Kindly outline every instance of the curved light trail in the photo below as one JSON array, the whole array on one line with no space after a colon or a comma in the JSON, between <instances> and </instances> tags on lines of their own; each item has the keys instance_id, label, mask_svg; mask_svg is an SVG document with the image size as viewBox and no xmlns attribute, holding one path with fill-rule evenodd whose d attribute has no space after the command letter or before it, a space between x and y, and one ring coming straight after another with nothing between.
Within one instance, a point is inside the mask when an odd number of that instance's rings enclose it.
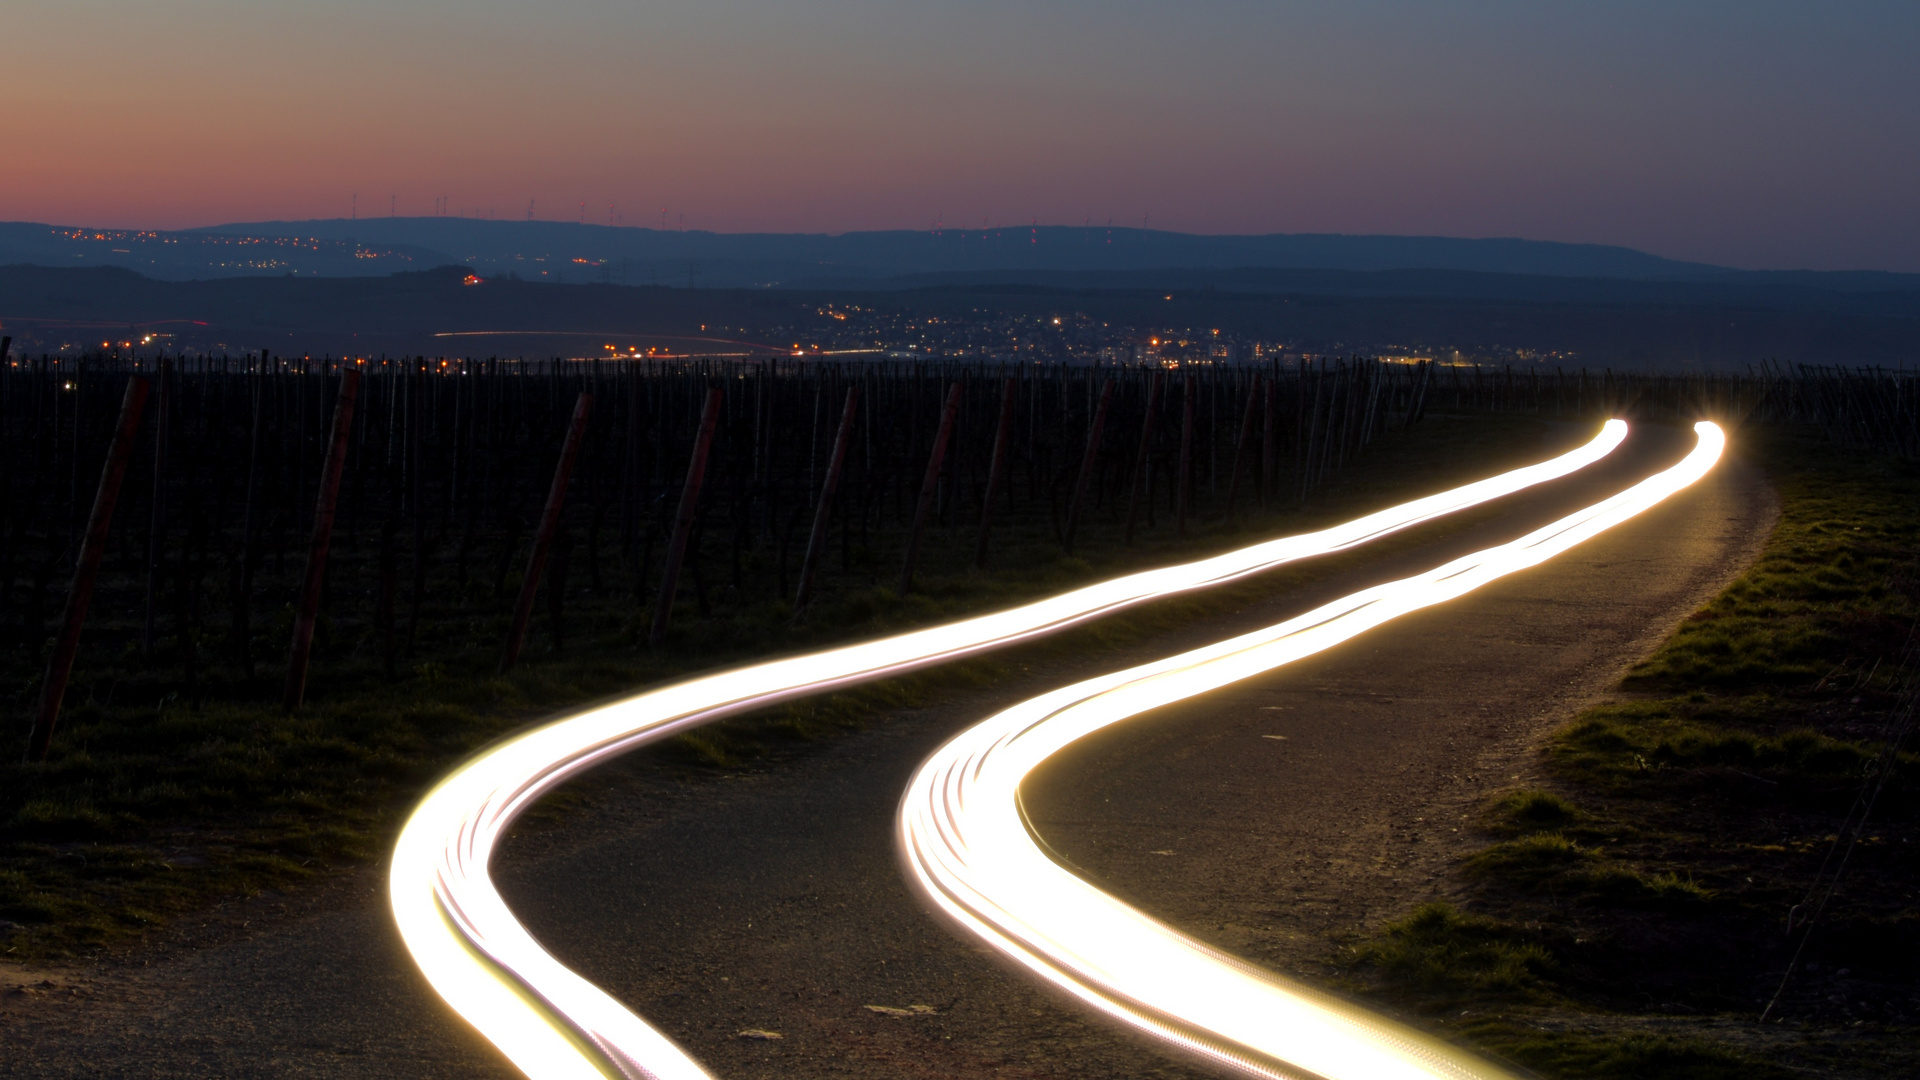
<instances>
[{"instance_id":1,"label":"curved light trail","mask_svg":"<svg viewBox=\"0 0 1920 1080\"><path fill-rule=\"evenodd\" d=\"M1570 474L1608 455L1626 436L1626 424L1610 419L1592 441L1559 457L1381 511L1325 530L1269 541L1207 559L1115 578L1009 610L905 634L695 678L562 718L495 745L462 765L430 791L407 821L393 854L388 896L398 928L417 965L440 995L530 1077L700 1078L708 1076L694 1060L631 1011L549 955L516 920L488 876L489 861L516 816L557 784L620 753L704 723L790 699L865 682L1048 634L1136 604L1224 583L1308 557L1335 552Z\"/></svg>"},{"instance_id":2,"label":"curved light trail","mask_svg":"<svg viewBox=\"0 0 1920 1080\"><path fill-rule=\"evenodd\" d=\"M896 832L914 881L937 906L973 934L1044 980L1129 1024L1205 1057L1261 1076L1364 1080L1507 1078L1505 1071L1402 1025L1236 960L1145 915L1071 873L1040 850L1020 804L1020 785L1029 773L1059 750L1101 728L1310 656L1403 614L1462 596L1484 584L1542 562L1660 502L1703 476L1719 458L1726 440L1718 426L1702 422L1694 451L1672 468L1512 542L1481 550L1419 575L1365 589L1270 627L1162 660L1080 682L1016 705L959 734L924 763L904 795Z\"/></svg>"}]
</instances>

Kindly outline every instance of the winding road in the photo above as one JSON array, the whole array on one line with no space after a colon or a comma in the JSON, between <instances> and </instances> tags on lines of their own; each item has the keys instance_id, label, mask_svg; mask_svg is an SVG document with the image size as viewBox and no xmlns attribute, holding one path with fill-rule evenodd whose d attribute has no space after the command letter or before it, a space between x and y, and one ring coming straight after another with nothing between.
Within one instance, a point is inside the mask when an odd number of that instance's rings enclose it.
<instances>
[{"instance_id":1,"label":"winding road","mask_svg":"<svg viewBox=\"0 0 1920 1080\"><path fill-rule=\"evenodd\" d=\"M1740 567L1766 529L1765 490L1738 465L1549 564L1377 630L1329 653L1070 746L1027 783L1028 814L1055 849L1101 887L1215 945L1284 970L1305 958L1293 945L1323 938L1313 913L1344 897L1349 921L1413 900L1405 880L1438 871L1458 809L1539 729L1591 692ZM512 841L498 858L504 898L555 956L644 1013L720 1075L1185 1075L1187 1067L1060 1007L928 920L903 887L888 849L889 821L913 767L949 734L997 707L1084 673L1055 669L849 739L806 764L689 793L641 781L593 821ZM1141 650L1141 659L1276 621L1323 601L1510 539L1675 462L1691 440L1650 428L1605 462L1371 559L1348 558L1312 585ZM349 932L335 941L382 972L359 980L361 1005L276 1045L305 1045L301 1068L259 1075L431 1075L472 1070L427 1050L445 1024L399 1021L419 1008L373 1005L409 983ZM225 963L221 986L260 983L261 944L242 941L173 965L171 975ZM58 1065L64 1026L44 1017L10 1045ZM378 1032L359 1059L316 1046L315 1029ZM125 1039L153 1049L136 1075L201 1075L154 1040ZM254 1016L218 1074L248 1075L240 1044L265 1039L276 1024ZM319 925L356 916L335 910L274 935L280 945L326 937ZM307 983L311 999L344 1001L329 978ZM191 995L164 1008L180 1018L206 1006ZM269 1002L294 996L270 993L246 999L258 1015ZM121 997L136 997L144 977L127 977ZM740 1031L780 1032L781 1039L741 1038ZM408 1069L391 1052L412 1045ZM1343 877L1364 887L1323 887Z\"/></svg>"}]
</instances>

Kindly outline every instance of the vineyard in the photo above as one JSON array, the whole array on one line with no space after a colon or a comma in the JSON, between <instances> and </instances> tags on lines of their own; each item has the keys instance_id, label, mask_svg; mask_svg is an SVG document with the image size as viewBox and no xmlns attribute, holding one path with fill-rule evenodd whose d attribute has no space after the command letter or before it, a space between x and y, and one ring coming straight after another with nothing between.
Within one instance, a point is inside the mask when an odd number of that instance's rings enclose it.
<instances>
[{"instance_id":1,"label":"vineyard","mask_svg":"<svg viewBox=\"0 0 1920 1080\"><path fill-rule=\"evenodd\" d=\"M1363 360L1168 368L705 360L581 362L289 360L255 357L30 359L0 366L0 682L12 721L0 765L0 947L22 957L96 949L220 897L279 888L382 851L397 814L452 762L538 716L704 669L938 621L1058 591L1100 576L1245 544L1540 454L1541 418L1716 419L1798 425L1854 451L1915 456L1914 379L1874 372L1793 370L1714 379L1456 368ZM984 661L682 734L661 751L684 768L733 768L994 674ZM1046 649L1100 650L1247 599L1232 588L1165 613L1115 617Z\"/></svg>"},{"instance_id":2,"label":"vineyard","mask_svg":"<svg viewBox=\"0 0 1920 1080\"><path fill-rule=\"evenodd\" d=\"M390 676L424 656L510 668L535 634L555 652L578 640L621 637L644 648L730 611L801 620L813 600L909 595L919 574L1025 564L1042 548L1055 557L1091 540L1127 545L1305 499L1384 430L1409 426L1427 412L1684 418L1699 414L1816 426L1844 445L1913 457L1920 452L1912 376L1815 369L1694 378L1456 368L1365 361L1160 368L755 361L317 361L251 358L19 360L0 371L7 467L0 479L0 621L15 657L33 657L41 683L34 756L42 756L75 651L137 661L145 673L88 694L256 697L298 708L312 678L343 666Z\"/></svg>"}]
</instances>

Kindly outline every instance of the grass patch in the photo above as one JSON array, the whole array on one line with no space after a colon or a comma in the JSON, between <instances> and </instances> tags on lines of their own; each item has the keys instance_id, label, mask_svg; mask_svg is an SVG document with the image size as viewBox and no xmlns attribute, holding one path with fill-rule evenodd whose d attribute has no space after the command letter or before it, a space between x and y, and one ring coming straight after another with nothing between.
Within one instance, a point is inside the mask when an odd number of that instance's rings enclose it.
<instances>
[{"instance_id":1,"label":"grass patch","mask_svg":"<svg viewBox=\"0 0 1920 1080\"><path fill-rule=\"evenodd\" d=\"M1565 1033L1546 1035L1514 1027L1489 1025L1479 1033L1481 1040L1512 1060L1548 1076L1576 1076L1594 1080L1786 1080L1806 1075L1706 1040L1636 1035L1612 1036Z\"/></svg>"},{"instance_id":2,"label":"grass patch","mask_svg":"<svg viewBox=\"0 0 1920 1080\"><path fill-rule=\"evenodd\" d=\"M1551 829L1562 829L1578 821L1581 815L1572 804L1557 794L1539 789L1525 789L1505 795L1497 804L1497 826L1518 833L1528 833Z\"/></svg>"},{"instance_id":3,"label":"grass patch","mask_svg":"<svg viewBox=\"0 0 1920 1080\"><path fill-rule=\"evenodd\" d=\"M1554 738L1551 754L1564 773L1598 785L1631 786L1668 778L1682 780L1727 770L1744 771L1748 777L1777 785L1784 782L1819 789L1855 784L1880 747L1862 740L1841 738L1807 727L1771 734L1764 732L1785 711L1765 704L1737 717L1713 716L1690 700L1620 703L1596 708ZM1915 756L1903 752L1902 761L1910 766Z\"/></svg>"},{"instance_id":4,"label":"grass patch","mask_svg":"<svg viewBox=\"0 0 1920 1080\"><path fill-rule=\"evenodd\" d=\"M1598 853L1581 847L1558 832L1544 832L1497 844L1472 856L1466 864L1470 870L1484 877L1495 877L1514 884L1533 888L1568 879L1575 874L1585 874L1592 864L1600 860Z\"/></svg>"},{"instance_id":5,"label":"grass patch","mask_svg":"<svg viewBox=\"0 0 1920 1080\"><path fill-rule=\"evenodd\" d=\"M1580 845L1559 831L1533 833L1486 848L1468 858L1463 866L1468 875L1499 889L1552 893L1577 898L1605 898L1610 903L1643 906L1705 903L1713 898L1712 890L1674 870L1647 872L1623 865L1598 850Z\"/></svg>"},{"instance_id":6,"label":"grass patch","mask_svg":"<svg viewBox=\"0 0 1920 1080\"><path fill-rule=\"evenodd\" d=\"M1427 1007L1444 1007L1466 994L1477 1000L1486 997L1525 997L1542 988L1542 976L1555 966L1551 951L1508 925L1494 919L1463 913L1447 903L1429 903L1418 908L1413 914L1386 927L1380 936L1360 947L1353 960L1372 967L1396 987L1425 996Z\"/></svg>"}]
</instances>

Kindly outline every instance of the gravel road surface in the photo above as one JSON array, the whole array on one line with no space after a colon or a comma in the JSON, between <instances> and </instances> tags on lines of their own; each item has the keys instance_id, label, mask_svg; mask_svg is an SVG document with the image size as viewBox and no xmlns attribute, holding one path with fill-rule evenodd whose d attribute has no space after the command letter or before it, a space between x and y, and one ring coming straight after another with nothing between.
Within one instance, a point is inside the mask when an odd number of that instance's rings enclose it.
<instances>
[{"instance_id":1,"label":"gravel road surface","mask_svg":"<svg viewBox=\"0 0 1920 1080\"><path fill-rule=\"evenodd\" d=\"M688 781L671 770L636 765L559 824L527 828L503 854L495 876L525 922L560 957L662 1026L721 1077L1198 1077L1207 1074L1032 987L928 915L903 884L889 837L897 799L915 765L941 741L992 710L1075 678L1201 644L1522 533L1675 461L1692 445L1691 433L1641 425L1611 463L1427 532L1390 555L1334 563L1312 583L1114 654L1020 669L1002 684L912 711L773 767ZM1027 810L1055 850L1102 887L1209 942L1280 971L1315 976L1339 941L1439 895L1443 868L1463 848L1462 823L1489 794L1526 777L1538 737L1596 696L1756 556L1776 513L1765 483L1735 456L1689 492L1565 556L1449 605L1404 618L1323 655L1093 737L1062 755L1027 785ZM88 969L0 972L0 1074L11 1077L506 1077L518 1075L433 997L409 964L386 917L382 876L372 868L299 895L236 901L129 957Z\"/></svg>"}]
</instances>

